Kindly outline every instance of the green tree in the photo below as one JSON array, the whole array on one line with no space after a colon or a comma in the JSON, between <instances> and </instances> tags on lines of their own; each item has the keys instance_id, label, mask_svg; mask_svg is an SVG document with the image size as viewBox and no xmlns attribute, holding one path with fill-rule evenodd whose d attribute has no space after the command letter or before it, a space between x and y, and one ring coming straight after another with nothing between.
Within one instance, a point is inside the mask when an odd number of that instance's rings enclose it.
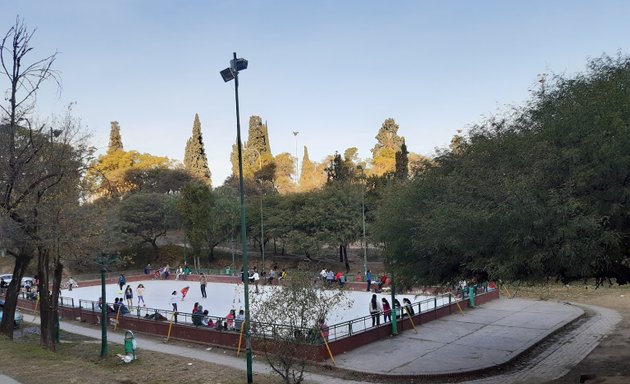
<instances>
[{"instance_id":1,"label":"green tree","mask_svg":"<svg viewBox=\"0 0 630 384\"><path fill-rule=\"evenodd\" d=\"M120 131L120 126L118 121L111 121L110 136L108 149L108 153L114 152L119 150L122 151L123 149L123 145L121 136Z\"/></svg>"},{"instance_id":2,"label":"green tree","mask_svg":"<svg viewBox=\"0 0 630 384\"><path fill-rule=\"evenodd\" d=\"M184 167L186 171L190 173L192 177L209 186L211 186L211 172L209 168L204 146L201 129L201 124L197 113L195 116L193 124L192 135L187 141L185 149L184 162Z\"/></svg>"},{"instance_id":3,"label":"green tree","mask_svg":"<svg viewBox=\"0 0 630 384\"><path fill-rule=\"evenodd\" d=\"M406 143L405 145L404 140L400 151L396 152L395 157L395 171L394 175L397 180L406 180L409 176L409 159L408 157L409 153L407 150Z\"/></svg>"},{"instance_id":4,"label":"green tree","mask_svg":"<svg viewBox=\"0 0 630 384\"><path fill-rule=\"evenodd\" d=\"M150 245L153 250L155 261L159 256L158 239L165 236L173 221L174 207L177 198L170 195L158 193L134 193L122 200L119 206L120 231L129 239L134 242L145 243Z\"/></svg>"},{"instance_id":5,"label":"green tree","mask_svg":"<svg viewBox=\"0 0 630 384\"><path fill-rule=\"evenodd\" d=\"M304 145L304 151L302 163L301 168L299 186L300 191L307 192L315 190L322 187L326 181L326 175L318 164L310 160L307 147Z\"/></svg>"},{"instance_id":6,"label":"green tree","mask_svg":"<svg viewBox=\"0 0 630 384\"><path fill-rule=\"evenodd\" d=\"M372 166L369 171L371 175L381 176L387 173L393 173L395 170L395 154L400 151L404 141L403 137L398 136L398 131L399 127L392 118L388 118L384 122L376 135L377 143L372 150Z\"/></svg>"},{"instance_id":7,"label":"green tree","mask_svg":"<svg viewBox=\"0 0 630 384\"><path fill-rule=\"evenodd\" d=\"M509 115L490 118L472 128L467 139L459 140L457 147L440 152L434 163L407 185L399 186L384 203L375 227L378 239L384 243L388 266L400 279L410 284L444 284L472 276L498 278L508 281L546 281L553 278L565 281L595 277L599 284L612 277L622 285L630 279L630 269L627 265L629 221L623 211L630 172L630 155L625 149L630 142L629 92L630 60L624 57L604 58L589 61L588 71L573 78L559 77L524 107L511 110Z\"/></svg>"}]
</instances>

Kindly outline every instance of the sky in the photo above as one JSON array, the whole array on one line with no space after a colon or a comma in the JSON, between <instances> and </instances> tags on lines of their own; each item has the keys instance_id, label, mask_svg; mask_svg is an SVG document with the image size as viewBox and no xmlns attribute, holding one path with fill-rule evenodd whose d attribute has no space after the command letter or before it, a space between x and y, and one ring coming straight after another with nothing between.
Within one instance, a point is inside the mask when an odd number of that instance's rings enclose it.
<instances>
[{"instance_id":1,"label":"sky","mask_svg":"<svg viewBox=\"0 0 630 384\"><path fill-rule=\"evenodd\" d=\"M600 2L582 0L478 1L396 1L348 0L292 1L288 0L250 1L222 0L209 1L125 0L92 1L78 0L1 0L0 34L6 33L19 15L30 29L35 29L31 59L38 59L59 51L55 66L62 78L62 90L50 83L39 91L37 117L45 122L63 114L67 105L74 102L73 113L92 136L91 143L102 153L108 148L110 121L119 121L124 148L183 161L186 140L190 137L195 113L199 115L214 187L220 185L231 172L229 155L237 134L233 82L224 83L218 72L227 67L234 52L249 61L249 67L239 75L240 120L245 140L250 115L259 115L268 125L272 154L287 152L302 159L303 146L307 146L311 160L320 161L334 152L357 146L360 158L370 158L378 130L386 118L395 118L409 150L429 157L448 144L453 135L512 105L523 105L538 85L539 74L574 74L584 70L588 58L628 53L630 2L608 0ZM2 77L0 87L4 92L10 84Z\"/></svg>"}]
</instances>

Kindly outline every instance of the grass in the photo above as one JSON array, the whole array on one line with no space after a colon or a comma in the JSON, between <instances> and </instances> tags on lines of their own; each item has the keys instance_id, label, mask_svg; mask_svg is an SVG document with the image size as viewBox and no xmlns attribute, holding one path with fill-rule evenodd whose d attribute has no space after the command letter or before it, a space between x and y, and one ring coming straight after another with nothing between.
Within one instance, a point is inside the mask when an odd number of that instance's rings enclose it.
<instances>
[{"instance_id":1,"label":"grass","mask_svg":"<svg viewBox=\"0 0 630 384\"><path fill-rule=\"evenodd\" d=\"M21 331L17 331L13 341L5 337L0 337L0 354L2 361L0 371L24 384L34 383L121 383L125 384L156 383L237 383L246 381L244 371L234 369L206 362L148 351L139 350L139 359L130 364L123 363L115 354L124 352L122 345L109 343L109 357L100 359L100 341L73 334L62 332L61 337L62 342L57 344L57 353L42 349L39 345L39 334L28 332L38 329L25 323L26 334L21 336ZM255 383L268 384L281 382L276 378L268 375L255 375Z\"/></svg>"}]
</instances>

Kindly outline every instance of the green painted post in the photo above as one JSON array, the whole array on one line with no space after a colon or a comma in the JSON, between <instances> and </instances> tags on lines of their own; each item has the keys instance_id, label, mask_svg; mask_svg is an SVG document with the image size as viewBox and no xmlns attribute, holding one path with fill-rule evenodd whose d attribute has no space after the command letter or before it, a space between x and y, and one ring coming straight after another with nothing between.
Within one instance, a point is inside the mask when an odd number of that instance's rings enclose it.
<instances>
[{"instance_id":1,"label":"green painted post","mask_svg":"<svg viewBox=\"0 0 630 384\"><path fill-rule=\"evenodd\" d=\"M472 309L473 308L475 307L474 300L474 287L471 285L468 286L469 292L469 305Z\"/></svg>"},{"instance_id":2,"label":"green painted post","mask_svg":"<svg viewBox=\"0 0 630 384\"><path fill-rule=\"evenodd\" d=\"M393 315L392 322L392 335L398 335L397 327L396 312L396 308L394 308L395 293L395 289L393 273L391 275L391 279L390 283L391 287L391 308Z\"/></svg>"},{"instance_id":3,"label":"green painted post","mask_svg":"<svg viewBox=\"0 0 630 384\"><path fill-rule=\"evenodd\" d=\"M101 267L101 291L102 289L101 298L101 328L102 334L101 347L101 351L100 355L103 359L103 357L107 357L108 353L107 336L107 325L108 321L107 316L106 291L105 276L105 267Z\"/></svg>"}]
</instances>

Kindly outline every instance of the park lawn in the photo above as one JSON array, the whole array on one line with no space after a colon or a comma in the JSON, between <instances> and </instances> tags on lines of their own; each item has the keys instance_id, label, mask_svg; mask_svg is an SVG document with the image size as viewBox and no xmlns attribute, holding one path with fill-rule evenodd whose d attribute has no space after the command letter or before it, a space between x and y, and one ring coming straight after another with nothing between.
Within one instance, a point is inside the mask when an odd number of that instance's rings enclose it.
<instances>
[{"instance_id":1,"label":"park lawn","mask_svg":"<svg viewBox=\"0 0 630 384\"><path fill-rule=\"evenodd\" d=\"M138 360L130 364L123 363L115 354L124 352L122 345L109 343L109 358L100 359L100 341L78 335L62 332L61 341L55 353L42 349L39 345L39 335L28 332L37 329L28 324L24 324L26 331L24 335L18 329L13 341L0 335L0 372L13 378L23 384L60 383L122 383L126 384L167 383L184 383L188 384L203 383L235 383L246 382L246 372L202 361L142 350ZM254 374L254 382L263 384L280 383L279 378L268 375Z\"/></svg>"}]
</instances>

